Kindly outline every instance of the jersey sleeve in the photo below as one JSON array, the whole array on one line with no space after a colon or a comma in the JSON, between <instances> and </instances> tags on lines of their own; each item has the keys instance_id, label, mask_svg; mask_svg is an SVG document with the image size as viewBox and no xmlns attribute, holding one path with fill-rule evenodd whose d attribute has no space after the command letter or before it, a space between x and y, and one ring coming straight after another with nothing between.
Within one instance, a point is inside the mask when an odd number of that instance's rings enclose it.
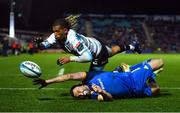
<instances>
[{"instance_id":1,"label":"jersey sleeve","mask_svg":"<svg viewBox=\"0 0 180 113\"><path fill-rule=\"evenodd\" d=\"M70 61L83 62L87 62L92 61L93 57L91 54L92 53L90 53L86 51L87 52L83 52L81 56L70 56Z\"/></svg>"},{"instance_id":2,"label":"jersey sleeve","mask_svg":"<svg viewBox=\"0 0 180 113\"><path fill-rule=\"evenodd\" d=\"M148 86L147 85L144 89L143 95L144 94L143 96L148 97L152 96L152 92L150 87Z\"/></svg>"},{"instance_id":3,"label":"jersey sleeve","mask_svg":"<svg viewBox=\"0 0 180 113\"><path fill-rule=\"evenodd\" d=\"M42 43L46 49L47 48L48 48L55 43L56 43L56 39L54 33L52 33L47 39L42 42Z\"/></svg>"},{"instance_id":4,"label":"jersey sleeve","mask_svg":"<svg viewBox=\"0 0 180 113\"><path fill-rule=\"evenodd\" d=\"M94 72L96 71L92 72L86 72L86 73L82 80L83 80L83 83L90 85L91 84L90 81L92 79L96 76L102 73L104 71L100 71Z\"/></svg>"}]
</instances>

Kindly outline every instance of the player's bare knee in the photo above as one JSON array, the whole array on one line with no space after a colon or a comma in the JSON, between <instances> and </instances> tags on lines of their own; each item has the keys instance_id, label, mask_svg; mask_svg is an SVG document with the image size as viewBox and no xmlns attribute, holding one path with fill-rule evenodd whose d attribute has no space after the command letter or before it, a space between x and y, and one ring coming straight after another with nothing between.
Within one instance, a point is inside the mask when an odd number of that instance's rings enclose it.
<instances>
[{"instance_id":1,"label":"player's bare knee","mask_svg":"<svg viewBox=\"0 0 180 113\"><path fill-rule=\"evenodd\" d=\"M164 64L164 62L162 58L158 59L158 64L161 66L165 65Z\"/></svg>"},{"instance_id":2,"label":"player's bare knee","mask_svg":"<svg viewBox=\"0 0 180 113\"><path fill-rule=\"evenodd\" d=\"M112 55L113 55L119 52L120 51L120 47L118 46L113 46L112 48L111 46L111 51Z\"/></svg>"}]
</instances>

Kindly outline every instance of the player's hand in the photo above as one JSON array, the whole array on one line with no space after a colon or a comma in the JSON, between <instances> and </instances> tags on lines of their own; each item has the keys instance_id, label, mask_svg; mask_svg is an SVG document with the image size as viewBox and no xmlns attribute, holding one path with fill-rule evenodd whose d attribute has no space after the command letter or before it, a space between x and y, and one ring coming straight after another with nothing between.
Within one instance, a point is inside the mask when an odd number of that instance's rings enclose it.
<instances>
[{"instance_id":1,"label":"player's hand","mask_svg":"<svg viewBox=\"0 0 180 113\"><path fill-rule=\"evenodd\" d=\"M44 80L40 78L36 79L33 80L33 85L42 85L37 89L40 89L47 86L48 85L45 80Z\"/></svg>"},{"instance_id":2,"label":"player's hand","mask_svg":"<svg viewBox=\"0 0 180 113\"><path fill-rule=\"evenodd\" d=\"M91 85L93 86L91 86L94 91L98 93L102 93L103 91L98 85L94 84Z\"/></svg>"},{"instance_id":3,"label":"player's hand","mask_svg":"<svg viewBox=\"0 0 180 113\"><path fill-rule=\"evenodd\" d=\"M68 57L61 57L63 58L60 58L57 60L57 64L60 65L62 65L70 62L70 58Z\"/></svg>"},{"instance_id":4,"label":"player's hand","mask_svg":"<svg viewBox=\"0 0 180 113\"><path fill-rule=\"evenodd\" d=\"M38 37L34 39L34 42L38 44L39 44L44 41L43 40L41 37L40 37Z\"/></svg>"},{"instance_id":5,"label":"player's hand","mask_svg":"<svg viewBox=\"0 0 180 113\"><path fill-rule=\"evenodd\" d=\"M113 99L112 95L104 90L99 86L95 84L91 84L93 85L91 86L94 91L99 94L98 97L98 101L113 101Z\"/></svg>"}]
</instances>

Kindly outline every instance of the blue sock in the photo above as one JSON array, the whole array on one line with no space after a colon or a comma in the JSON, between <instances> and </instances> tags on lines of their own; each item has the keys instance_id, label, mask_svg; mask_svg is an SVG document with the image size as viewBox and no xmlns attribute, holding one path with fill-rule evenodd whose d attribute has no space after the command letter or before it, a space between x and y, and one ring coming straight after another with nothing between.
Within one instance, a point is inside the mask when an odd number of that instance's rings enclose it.
<instances>
[{"instance_id":1,"label":"blue sock","mask_svg":"<svg viewBox=\"0 0 180 113\"><path fill-rule=\"evenodd\" d=\"M122 68L119 66L118 66L112 71L115 72L123 72Z\"/></svg>"}]
</instances>

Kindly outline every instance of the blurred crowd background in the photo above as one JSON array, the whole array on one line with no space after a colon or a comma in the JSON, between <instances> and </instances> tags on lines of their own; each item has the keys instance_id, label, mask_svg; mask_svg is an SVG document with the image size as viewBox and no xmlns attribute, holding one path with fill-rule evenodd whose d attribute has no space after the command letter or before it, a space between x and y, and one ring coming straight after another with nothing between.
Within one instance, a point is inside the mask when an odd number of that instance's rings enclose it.
<instances>
[{"instance_id":1,"label":"blurred crowd background","mask_svg":"<svg viewBox=\"0 0 180 113\"><path fill-rule=\"evenodd\" d=\"M37 7L39 8L38 4L40 5L40 1L27 0L27 3L23 0L16 0L17 4L17 8L15 10L16 15L15 20L15 25L17 25L15 31L15 39L9 38L7 34L9 31L7 26L9 10L5 4L7 3L6 0L2 0L0 3L5 3L2 5L0 4L1 8L5 10L2 14L6 15L6 18L1 18L5 20L0 22L0 55L7 56L12 54L14 55L18 55L22 53L27 53L32 54L36 52L43 52L38 50L36 45L33 42L34 39L38 37L45 39L52 33L51 28L51 24L44 20L52 21L58 17L62 17L64 18L71 14L78 14L76 12L82 12L80 17L78 18L77 25L75 29L78 32L86 36L97 38L103 41L106 45L112 46L113 44L122 43L128 44L135 40L139 41L142 47L143 53L180 53L180 16L172 4L166 5L173 2L168 2L164 6L162 3L162 9L170 8L175 13L169 12L168 13L169 9L164 11L168 14L161 14L165 12L160 12L161 10L156 10L161 7L152 3L156 1L149 2L149 6L154 6L155 9L152 15L151 12L143 12L139 14L139 12L146 8L147 4L137 10L136 9L134 13L132 8L137 9L136 6L139 3L141 7L140 1L128 3L127 1L122 2L120 7L114 4L115 9L112 6L112 10L108 10L107 6L109 2L105 1L103 5L98 1L92 10L86 3L86 7L90 9L85 13L81 11L82 8L77 9L77 11L69 11L65 12L69 8L65 8L69 2L71 7L75 9L77 7L72 7L72 1L61 1L64 6L64 10L63 9L58 9L58 5L50 6L50 4L47 12L47 5L41 5L41 10L38 10ZM57 45L44 52L62 52ZM37 21L35 24L31 23L32 20ZM89 11L93 12L97 10L97 13L89 13ZM48 29L44 30L44 26L48 26ZM159 14L154 13L155 11L159 11ZM51 3L45 0L44 3ZM54 4L60 1L55 0ZM90 5L91 1L86 1ZM24 29L29 27L34 29ZM83 7L82 3L78 5ZM56 12L52 9L57 9L57 12ZM102 5L100 9L98 5ZM56 15L59 11L59 16ZM141 3L145 5L145 2ZM135 6L131 5L135 3ZM131 8L128 10L128 6ZM115 14L111 13L115 11ZM4 21L7 24L3 24ZM41 28L39 30L35 28ZM41 12L44 10L46 12ZM69 12L74 12L72 13L67 13ZM52 16L53 14L57 16ZM113 1L110 5L112 5ZM102 9L104 6L104 10ZM103 13L106 11L107 13ZM117 11L122 10L119 12ZM76 5L76 3L73 4ZM124 11L124 13L121 12Z\"/></svg>"}]
</instances>

